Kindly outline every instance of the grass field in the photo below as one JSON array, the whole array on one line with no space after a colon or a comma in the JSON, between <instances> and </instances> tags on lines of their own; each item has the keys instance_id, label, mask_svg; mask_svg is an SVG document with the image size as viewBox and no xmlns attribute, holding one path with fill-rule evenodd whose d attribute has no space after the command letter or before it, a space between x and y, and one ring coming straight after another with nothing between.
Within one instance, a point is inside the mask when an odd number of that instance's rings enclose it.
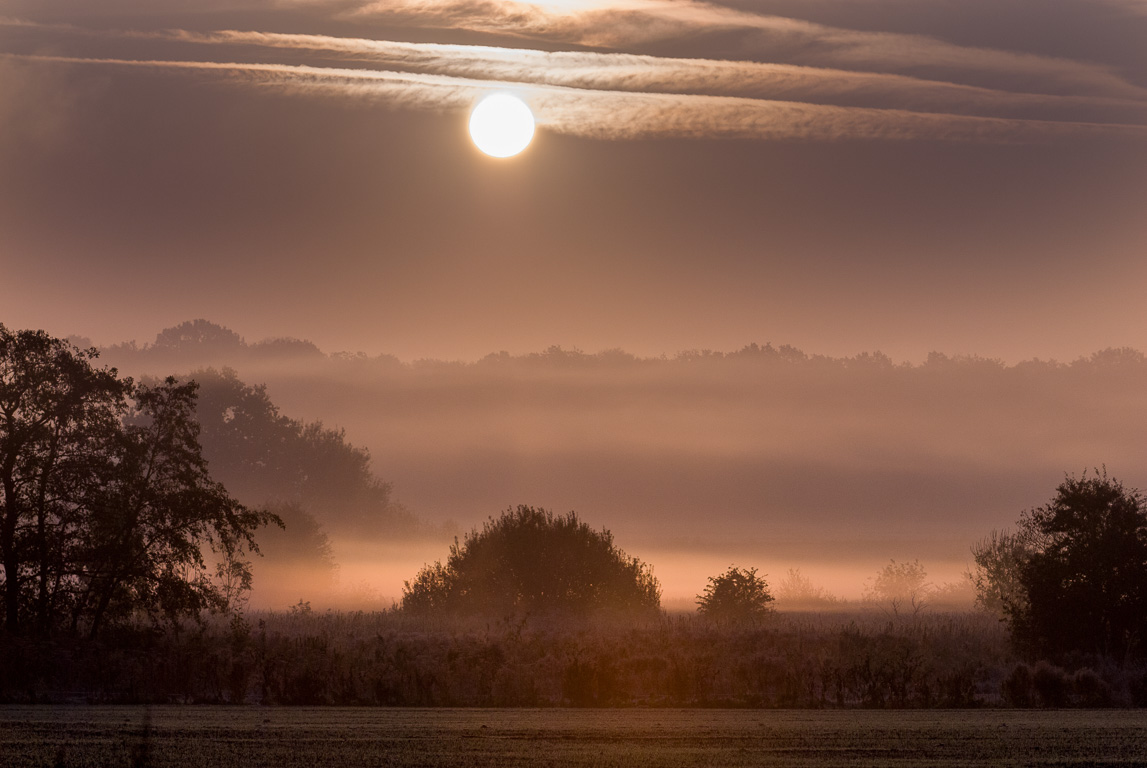
<instances>
[{"instance_id":1,"label":"grass field","mask_svg":"<svg viewBox=\"0 0 1147 768\"><path fill-rule=\"evenodd\" d=\"M826 766L1147 766L1147 711L1084 711L958 710L936 711L546 710L200 707L54 707L0 707L0 764L8 768L104 768L137 766L274 768L388 766L531 766L657 767Z\"/></svg>"}]
</instances>

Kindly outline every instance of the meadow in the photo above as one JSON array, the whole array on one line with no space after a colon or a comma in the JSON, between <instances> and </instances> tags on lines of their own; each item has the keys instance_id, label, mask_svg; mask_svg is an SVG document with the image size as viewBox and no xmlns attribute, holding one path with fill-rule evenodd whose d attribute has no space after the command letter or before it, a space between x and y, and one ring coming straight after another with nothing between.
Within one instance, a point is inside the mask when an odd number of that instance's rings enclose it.
<instances>
[{"instance_id":1,"label":"meadow","mask_svg":"<svg viewBox=\"0 0 1147 768\"><path fill-rule=\"evenodd\" d=\"M810 766L1126 766L1147 764L1147 711L1039 711L1027 710L835 711L692 709L480 709L121 706L0 706L0 763L8 768L271 768L375 768L434 768L441 766L642 768L773 766L791 768Z\"/></svg>"}]
</instances>

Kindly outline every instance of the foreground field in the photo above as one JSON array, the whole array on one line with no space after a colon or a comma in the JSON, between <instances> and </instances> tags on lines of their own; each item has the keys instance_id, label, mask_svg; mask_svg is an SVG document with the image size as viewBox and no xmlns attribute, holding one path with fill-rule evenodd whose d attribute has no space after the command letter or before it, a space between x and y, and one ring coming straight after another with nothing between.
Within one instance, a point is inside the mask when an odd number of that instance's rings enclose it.
<instances>
[{"instance_id":1,"label":"foreground field","mask_svg":"<svg viewBox=\"0 0 1147 768\"><path fill-rule=\"evenodd\" d=\"M1092 766L1147 765L1147 711L927 711L549 710L202 707L54 707L0 707L0 764L8 768L222 767L267 768L494 766L629 768L639 767L838 766Z\"/></svg>"}]
</instances>

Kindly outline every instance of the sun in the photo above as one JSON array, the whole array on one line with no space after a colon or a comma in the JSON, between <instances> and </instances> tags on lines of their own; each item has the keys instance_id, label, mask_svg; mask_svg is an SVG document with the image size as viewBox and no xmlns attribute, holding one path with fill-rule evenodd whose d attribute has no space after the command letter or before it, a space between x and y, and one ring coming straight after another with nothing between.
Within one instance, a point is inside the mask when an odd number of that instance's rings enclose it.
<instances>
[{"instance_id":1,"label":"sun","mask_svg":"<svg viewBox=\"0 0 1147 768\"><path fill-rule=\"evenodd\" d=\"M469 123L469 131L474 144L484 153L493 157L504 158L518 154L528 146L534 134L535 124L533 115L525 103L514 95L498 93L483 98L472 111Z\"/></svg>"}]
</instances>

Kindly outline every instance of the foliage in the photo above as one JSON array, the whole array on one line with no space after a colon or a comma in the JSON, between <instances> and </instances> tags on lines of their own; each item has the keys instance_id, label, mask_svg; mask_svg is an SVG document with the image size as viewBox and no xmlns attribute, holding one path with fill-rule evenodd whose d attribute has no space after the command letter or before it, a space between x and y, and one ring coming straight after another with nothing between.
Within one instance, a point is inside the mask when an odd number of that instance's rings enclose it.
<instances>
[{"instance_id":1,"label":"foliage","mask_svg":"<svg viewBox=\"0 0 1147 768\"><path fill-rule=\"evenodd\" d=\"M968 574L976 593L976 606L1002 618L1012 611L1026 612L1027 596L1021 579L1022 571L1030 556L1032 545L1021 532L999 531L993 530L988 536L975 543L971 548L975 566Z\"/></svg>"},{"instance_id":2,"label":"foliage","mask_svg":"<svg viewBox=\"0 0 1147 768\"><path fill-rule=\"evenodd\" d=\"M594 531L572 512L558 517L548 510L521 505L484 524L482 531L473 530L460 545L455 539L445 566L440 562L424 567L412 580L404 583L402 609L409 614L496 617L546 615L584 616L598 613L645 614L656 612L660 603L660 586L650 566L618 549L609 530Z\"/></svg>"},{"instance_id":3,"label":"foliage","mask_svg":"<svg viewBox=\"0 0 1147 768\"><path fill-rule=\"evenodd\" d=\"M1144 640L1147 636L1147 500L1138 490L1125 488L1119 481L1098 470L1093 476L1069 477L1058 486L1056 495L1047 505L1023 512L1019 525L1023 541L1031 545L1019 569L1019 580L1027 600L1005 605L1016 639L1026 647L1056 656L1077 651L1120 660L1145 656Z\"/></svg>"},{"instance_id":4,"label":"foliage","mask_svg":"<svg viewBox=\"0 0 1147 768\"><path fill-rule=\"evenodd\" d=\"M43 701L82 692L92 701L161 701L408 706L606 706L847 707L962 707L1000 703L1001 682L1014 662L1007 655L1007 632L997 620L983 614L926 614L914 622L890 622L875 614L776 616L765 625L719 625L697 616L652 616L627 622L445 622L400 611L374 613L321 611L302 603L290 611L248 613L241 619L209 616L203 626L179 633L132 633L117 628L113 643L0 644L8 664L0 666L0 701L35 695ZM1126 680L1102 671L1115 705L1130 703ZM1067 689L1069 706L1082 705L1090 678Z\"/></svg>"},{"instance_id":5,"label":"foliage","mask_svg":"<svg viewBox=\"0 0 1147 768\"><path fill-rule=\"evenodd\" d=\"M799 568L790 568L776 589L776 603L783 609L811 610L816 609L839 608L846 604L843 599L832 594L822 587L813 584L810 578L804 575Z\"/></svg>"},{"instance_id":6,"label":"foliage","mask_svg":"<svg viewBox=\"0 0 1147 768\"><path fill-rule=\"evenodd\" d=\"M109 616L126 618L136 611L170 622L208 610L225 610L237 595L250 589L250 565L242 559L246 552L258 552L253 532L278 518L240 505L209 474L198 443L199 426L193 416L197 385L169 378L161 385L135 387L127 423L114 444L114 469L93 493L85 532L89 544L77 561L81 575L73 596L73 629L86 617L92 636ZM204 546L220 558L214 568L204 559Z\"/></svg>"},{"instance_id":7,"label":"foliage","mask_svg":"<svg viewBox=\"0 0 1147 768\"><path fill-rule=\"evenodd\" d=\"M81 350L41 331L12 332L0 324L0 483L3 493L0 521L0 556L3 562L4 627L10 632L20 632L25 619L33 621L38 632L47 633L54 614L62 608L56 586L70 578L69 567L84 544L82 533L86 511L83 500L113 467L107 448L115 440L131 387L130 380L119 380L115 369L95 369L92 363L98 355L94 349Z\"/></svg>"},{"instance_id":8,"label":"foliage","mask_svg":"<svg viewBox=\"0 0 1147 768\"><path fill-rule=\"evenodd\" d=\"M63 628L95 635L108 621L143 612L157 621L197 615L204 608L221 608L249 585L250 569L243 555L256 549L252 533L275 516L242 507L209 474L200 450L194 411L196 385L169 379L157 386L138 386L112 369L95 369L96 350L82 350L42 332L10 332L0 324L0 484L4 485L0 520L0 553L3 557L4 628L13 635L31 630L42 636ZM219 562L206 562L204 548L211 550Z\"/></svg>"},{"instance_id":9,"label":"foliage","mask_svg":"<svg viewBox=\"0 0 1147 768\"><path fill-rule=\"evenodd\" d=\"M866 598L873 603L895 616L907 613L916 616L926 607L928 595L931 587L927 582L927 573L918 559L911 562L899 562L891 560L876 575L867 590Z\"/></svg>"},{"instance_id":10,"label":"foliage","mask_svg":"<svg viewBox=\"0 0 1147 768\"><path fill-rule=\"evenodd\" d=\"M234 370L199 370L192 374L201 387L195 415L202 426L203 453L226 486L248 504L294 504L335 531L374 538L397 531L408 534L418 526L415 519L391 499L391 485L381 481L371 472L369 451L347 443L344 431L324 427L320 422L305 423L282 415L262 385L248 385L241 381Z\"/></svg>"},{"instance_id":11,"label":"foliage","mask_svg":"<svg viewBox=\"0 0 1147 768\"><path fill-rule=\"evenodd\" d=\"M733 565L723 574L710 578L703 594L697 596L698 612L703 618L721 624L756 624L774 611L769 604L774 601L764 576L758 576L756 568L740 568Z\"/></svg>"}]
</instances>

